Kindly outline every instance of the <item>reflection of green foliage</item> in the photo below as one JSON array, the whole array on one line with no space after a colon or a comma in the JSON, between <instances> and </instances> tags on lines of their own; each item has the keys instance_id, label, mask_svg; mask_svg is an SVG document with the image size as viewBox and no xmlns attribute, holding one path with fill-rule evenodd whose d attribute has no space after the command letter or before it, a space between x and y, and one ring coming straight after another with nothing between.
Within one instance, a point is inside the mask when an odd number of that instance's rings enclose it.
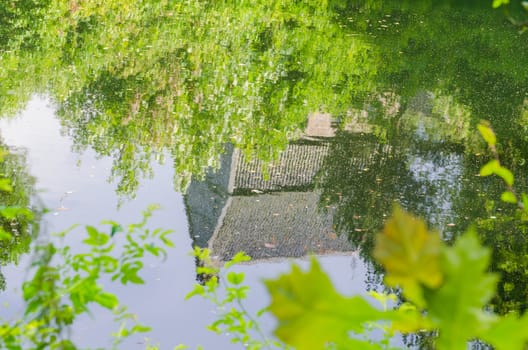
<instances>
[{"instance_id":1,"label":"reflection of green foliage","mask_svg":"<svg viewBox=\"0 0 528 350\"><path fill-rule=\"evenodd\" d=\"M384 125L390 134L390 121L372 111L379 107L379 98L387 91L398 97L403 108L421 91L435 91L439 116L436 129L449 136L462 124L467 132L471 112L472 123L481 118L515 118L524 98L528 66L518 61L528 47L500 13L495 13L485 4L444 1L439 5L430 1L417 3L369 0L359 4L311 1L290 4L279 1L217 2L203 1L185 5L169 1L141 1L133 6L126 0L98 1L47 0L35 6L31 0L18 0L14 9L6 5L4 10L13 20L5 21L4 38L9 37L9 49L2 52L0 99L1 114L10 113L21 106L31 93L47 91L58 104L61 121L79 149L92 146L100 154L114 157L113 176L119 180L118 191L133 194L140 177L150 175L149 163L153 155L160 160L165 152L170 154L176 171L175 185L184 188L192 174L201 174L207 166L216 165L227 141L251 155L268 161L284 148L289 138L298 134L309 112L320 108L341 117L368 101L371 108L369 122ZM441 114L445 111L463 111L457 120L446 121ZM468 135L462 132L454 138L458 141ZM514 138L518 144L525 137Z\"/></svg>"},{"instance_id":2,"label":"reflection of green foliage","mask_svg":"<svg viewBox=\"0 0 528 350\"><path fill-rule=\"evenodd\" d=\"M373 234L382 228L384 220L391 212L393 203L397 201L413 205L419 192L418 185L409 170L406 161L405 145L387 144L380 142L378 138L371 135L352 134L345 132L340 132L331 144L329 153L322 168L324 170L316 181L317 187L322 189L321 200L321 206L332 205L336 207L334 215L334 224L338 233L346 234L354 245L361 248L362 254L369 259L373 244Z\"/></svg>"},{"instance_id":3,"label":"reflection of green foliage","mask_svg":"<svg viewBox=\"0 0 528 350\"><path fill-rule=\"evenodd\" d=\"M20 256L28 252L35 223L32 211L29 209L31 196L33 192L34 180L27 172L23 155L14 153L8 153L0 148L0 182L4 183L0 191L0 267L12 263L17 263ZM0 270L0 289L5 289L5 280Z\"/></svg>"},{"instance_id":4,"label":"reflection of green foliage","mask_svg":"<svg viewBox=\"0 0 528 350\"><path fill-rule=\"evenodd\" d=\"M134 193L139 175L149 173L148 162L153 154L170 152L177 175L176 184L185 186L191 174L201 174L206 167L216 164L226 142L231 142L249 154L269 161L304 124L308 112L322 108L335 113L345 113L352 97L369 90L370 78L374 73L375 51L359 38L344 31L333 19L333 14L325 4L318 1L294 3L250 1L243 3L194 2L184 6L176 2L141 2L132 7L125 1L66 2L55 0L41 13L48 25L37 29L34 44L43 52L45 65L50 71L43 70L38 77L46 79L47 90L58 103L60 117L79 148L93 146L99 154L114 156L114 176L121 180L119 190L124 193ZM42 59L38 54L17 64L31 66L32 57ZM14 54L23 58L25 52L22 48ZM17 79L17 84L27 86L23 79ZM14 55L4 54L6 60Z\"/></svg>"},{"instance_id":5,"label":"reflection of green foliage","mask_svg":"<svg viewBox=\"0 0 528 350\"><path fill-rule=\"evenodd\" d=\"M497 294L492 302L495 311L500 314L507 314L508 312L515 311L525 313L528 308L528 292L526 288L528 281L528 241L526 238L528 231L525 223L518 217L501 214L492 218L479 219L476 223L480 236L483 237L483 243L488 246L493 247L492 270L500 273L500 279Z\"/></svg>"},{"instance_id":6,"label":"reflection of green foliage","mask_svg":"<svg viewBox=\"0 0 528 350\"><path fill-rule=\"evenodd\" d=\"M451 106L459 105L470 114L471 129L482 119L488 119L496 126L499 136L510 139L517 148L524 145L522 130L510 126L516 123L527 92L528 66L523 60L528 47L528 42L506 21L502 13L492 11L487 2L467 1L460 2L446 1L402 2L372 0L343 12L340 17L344 25L369 33L384 62L384 74L377 74L375 85L402 97L401 104L405 107L419 93L426 91L449 97Z\"/></svg>"},{"instance_id":7,"label":"reflection of green foliage","mask_svg":"<svg viewBox=\"0 0 528 350\"><path fill-rule=\"evenodd\" d=\"M122 284L144 284L143 279L139 276L144 264L144 256L149 255L160 258L166 254L165 248L174 246L167 236L172 232L159 229L150 230L145 227L154 207L150 207L143 214L143 221L131 224L126 229L112 221L104 222L111 226L109 234L90 226L85 227L87 236L83 241L85 249L81 252L75 252L67 245L40 242L36 245L34 259L31 270L31 278L24 282L22 289L26 308L22 319L8 320L0 319L0 347L8 349L77 349L67 332L79 316L91 313L92 306L96 304L112 312L116 322L120 322L120 330L114 334L114 348L127 337L136 333L147 332L150 328L137 324L136 316L128 312L126 306L122 305L116 295L107 291L101 282L104 276L117 280ZM72 230L67 230L56 235L62 238ZM119 255L114 251L119 249Z\"/></svg>"}]
</instances>

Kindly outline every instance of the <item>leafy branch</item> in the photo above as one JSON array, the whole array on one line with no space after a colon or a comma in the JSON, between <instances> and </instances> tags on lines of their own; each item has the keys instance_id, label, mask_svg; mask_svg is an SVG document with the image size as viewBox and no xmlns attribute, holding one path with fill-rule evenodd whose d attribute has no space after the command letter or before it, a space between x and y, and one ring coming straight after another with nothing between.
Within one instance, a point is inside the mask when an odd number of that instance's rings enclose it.
<instances>
[{"instance_id":1,"label":"leafy branch","mask_svg":"<svg viewBox=\"0 0 528 350\"><path fill-rule=\"evenodd\" d=\"M185 298L199 296L211 302L220 313L216 320L207 328L217 334L228 333L233 335L231 339L232 343L241 343L245 348L253 350L264 349L287 348L284 344L268 338L260 327L259 322L246 308L244 303L249 291L249 286L243 285L245 274L229 270L236 264L249 261L250 257L242 252L237 253L231 260L224 265L224 272L220 273L219 265L214 263L209 250L196 247L193 253L200 263L197 269L197 273L203 276L207 276L202 283L195 285L193 290ZM267 310L265 309L258 312L257 317Z\"/></svg>"},{"instance_id":2,"label":"leafy branch","mask_svg":"<svg viewBox=\"0 0 528 350\"><path fill-rule=\"evenodd\" d=\"M149 327L137 323L133 314L128 312L126 306L121 305L117 296L105 290L100 281L105 275L124 284L140 284L145 283L139 274L143 266L142 260L146 254L160 257L166 254L165 247L171 247L172 243L167 236L172 232L159 229L149 230L145 226L155 207L151 206L143 214L143 219L140 223L128 225L126 231L118 224L111 221L104 222L110 226L109 234L89 225L85 227L86 238L82 241L89 250L82 252L73 252L71 248L63 243L59 245L51 242L37 244L31 268L33 272L32 277L23 284L22 290L26 306L23 318L12 322L0 320L0 347L11 350L22 349L77 349L76 345L69 339L68 331L79 315L90 314L92 305L97 304L113 313L115 321L120 323L120 329L114 334L114 349L127 337L135 333L150 331ZM74 228L56 234L62 241ZM120 240L113 236L123 233L124 244L118 244ZM128 325L129 320L133 320L133 326Z\"/></svg>"}]
</instances>

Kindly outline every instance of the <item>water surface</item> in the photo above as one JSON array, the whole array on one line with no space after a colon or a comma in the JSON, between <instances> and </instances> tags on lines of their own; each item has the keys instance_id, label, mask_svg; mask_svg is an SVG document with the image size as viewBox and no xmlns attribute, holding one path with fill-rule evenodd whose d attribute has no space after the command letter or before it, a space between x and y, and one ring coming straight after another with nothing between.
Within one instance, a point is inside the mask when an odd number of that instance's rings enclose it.
<instances>
[{"instance_id":1,"label":"water surface","mask_svg":"<svg viewBox=\"0 0 528 350\"><path fill-rule=\"evenodd\" d=\"M521 21L526 15L513 4L507 13L492 10L490 4L473 1L408 4L394 1L331 2L327 5L308 2L285 5L256 1L241 4L197 2L183 6L178 3L144 1L136 6L116 0L97 8L89 4L42 4L19 11L7 7L0 20L1 61L0 78L0 136L12 155L10 177L20 185L20 205L28 205L31 195L51 210L41 218L40 238L75 224L95 224L106 218L125 223L137 221L146 205L158 202L161 206L148 225L174 230L175 248L170 250L166 261L147 261L144 287L114 287L144 322L155 329L148 336L165 347L179 343L231 349L227 336L215 336L204 329L216 317L211 306L200 300L182 301L196 280L195 259L187 254L193 246L209 247L220 262L242 249L255 260L243 268L254 291L249 301L251 311L266 305L267 297L259 279L287 270L290 260L317 254L341 291L354 294L381 287L381 271L370 258L374 234L381 229L395 202L422 217L449 242L475 224L484 243L494 249L492 269L502 275L493 309L500 313L524 309L528 306L525 228L513 214L513 209L498 200L503 189L499 180L478 177L479 168L490 156L474 129L479 120L488 119L499 137L501 161L515 172L518 189L524 190L528 144L528 42L508 17ZM6 285L1 299L10 305L1 315L14 315L22 309L18 290L30 259L28 225L21 223L21 242L4 248L1 263ZM97 315L74 329L74 337L84 346L109 344L100 332L110 330L110 320ZM142 337L135 337L127 347L145 347ZM66 243L78 248L82 239L74 234ZM269 331L274 323L268 318L264 326Z\"/></svg>"}]
</instances>

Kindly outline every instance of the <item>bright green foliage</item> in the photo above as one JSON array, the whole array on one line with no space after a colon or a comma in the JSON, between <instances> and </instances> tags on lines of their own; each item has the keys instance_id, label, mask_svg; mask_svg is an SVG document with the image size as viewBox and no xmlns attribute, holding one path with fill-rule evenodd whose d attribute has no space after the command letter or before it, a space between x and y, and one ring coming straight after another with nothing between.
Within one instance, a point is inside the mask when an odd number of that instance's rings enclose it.
<instances>
[{"instance_id":1,"label":"bright green foliage","mask_svg":"<svg viewBox=\"0 0 528 350\"><path fill-rule=\"evenodd\" d=\"M299 349L323 349L326 344L343 344L349 341L349 332L359 334L365 332L365 323L383 319L385 315L359 296L348 298L341 295L335 290L328 276L322 270L316 260L312 260L311 267L308 272L304 272L297 266L293 266L292 270L288 275L284 275L275 280L266 281L266 285L272 298L269 310L278 318L279 324L275 331L275 335L284 342ZM371 345L366 341L356 340L354 345Z\"/></svg>"},{"instance_id":2,"label":"bright green foliage","mask_svg":"<svg viewBox=\"0 0 528 350\"><path fill-rule=\"evenodd\" d=\"M509 4L509 0L493 0L493 5L492 3L493 8L497 8L503 5Z\"/></svg>"},{"instance_id":3,"label":"bright green foliage","mask_svg":"<svg viewBox=\"0 0 528 350\"><path fill-rule=\"evenodd\" d=\"M488 122L482 121L478 126L479 132L493 154L494 158L484 165L480 170L480 175L483 176L497 175L503 180L506 185L508 190L501 194L501 200L510 203L515 203L519 202L512 187L514 183L514 176L510 170L502 166L498 154L496 147L497 142L495 134Z\"/></svg>"},{"instance_id":4,"label":"bright green foliage","mask_svg":"<svg viewBox=\"0 0 528 350\"><path fill-rule=\"evenodd\" d=\"M128 327L127 322L135 319L134 315L128 312L125 306L121 305L116 295L106 291L101 283L101 278L105 275L124 284L131 283L144 283L138 274L143 266L142 260L146 252L157 257L165 253L164 246L173 246L167 237L171 232L158 229L151 231L145 228L146 221L151 214L154 206L145 211L143 221L137 224L131 224L122 237L113 235L122 230L116 222L105 222L111 225L110 233L103 232L91 226L86 227L87 238L83 241L88 249L84 252L73 252L69 246L60 246L54 243L38 244L32 264L33 276L23 284L22 289L26 307L23 319L12 322L0 319L0 348L13 349L39 349L43 348L56 349L74 349L78 348L67 337L67 330L79 315L89 313L92 305L97 304L111 311L121 327L114 335L116 346L126 337L139 332L146 332L150 328L137 324ZM56 235L63 238L73 230L69 229ZM116 258L116 247L121 247Z\"/></svg>"},{"instance_id":5,"label":"bright green foliage","mask_svg":"<svg viewBox=\"0 0 528 350\"><path fill-rule=\"evenodd\" d=\"M471 339L481 337L489 326L492 317L483 310L495 293L497 279L495 275L487 273L490 257L490 250L480 246L478 239L473 232L469 232L457 240L453 247L444 247L441 265L446 281L438 288L426 292L428 316L439 333L437 344L438 349L467 349L466 343Z\"/></svg>"},{"instance_id":6,"label":"bright green foliage","mask_svg":"<svg viewBox=\"0 0 528 350\"><path fill-rule=\"evenodd\" d=\"M384 266L386 270L385 283L389 286L401 286L405 297L420 307L424 306L422 285L431 288L436 288L442 283L443 275L439 265L439 258L441 253L442 243L438 234L428 232L425 223L403 212L400 208L396 206L393 217L385 224L383 234L378 234L373 254L374 258Z\"/></svg>"},{"instance_id":7,"label":"bright green foliage","mask_svg":"<svg viewBox=\"0 0 528 350\"><path fill-rule=\"evenodd\" d=\"M384 266L386 273L385 281L390 286L400 286L406 299L426 310L433 327L437 329L439 334L437 345L439 349L465 349L468 340L482 335L489 325L485 320L492 317L483 311L495 292L497 278L487 272L491 251L480 246L476 235L470 232L458 239L453 247L445 247L437 233L428 233L424 222L412 217L396 207L393 217L387 222L383 233L378 236L373 256ZM413 263L413 257L420 263ZM417 257L425 257L421 262Z\"/></svg>"},{"instance_id":8,"label":"bright green foliage","mask_svg":"<svg viewBox=\"0 0 528 350\"><path fill-rule=\"evenodd\" d=\"M260 349L285 348L284 344L267 338L260 328L258 320L247 311L243 303L249 291L249 287L243 285L244 275L231 270L236 264L249 261L250 257L241 251L224 265L224 269L222 273L211 257L209 250L196 247L193 253L199 262L197 273L202 276L203 283L195 285L194 289L185 298L200 296L209 301L217 307L218 316L215 322L208 326L210 330L218 334L225 333L230 333L232 342L243 344L245 348L255 350ZM261 316L262 311L257 316Z\"/></svg>"},{"instance_id":9,"label":"bright green foliage","mask_svg":"<svg viewBox=\"0 0 528 350\"><path fill-rule=\"evenodd\" d=\"M518 317L514 314L510 314L497 321L483 334L482 338L497 349L525 349L528 341L528 314L525 313L522 317Z\"/></svg>"},{"instance_id":10,"label":"bright green foliage","mask_svg":"<svg viewBox=\"0 0 528 350\"><path fill-rule=\"evenodd\" d=\"M372 45L344 30L335 20L332 6L328 2L312 1L295 2L273 1L196 1L184 3L177 1L137 1L132 4L124 0L92 1L49 0L41 3L38 10L27 9L29 16L39 19L25 26L22 33L14 32L11 50L0 51L0 60L10 63L0 67L0 79L5 83L0 89L0 114L10 113L34 92L46 92L58 106L58 114L65 129L73 138L77 149L92 147L100 154L114 157L112 177L119 181L118 190L125 194L133 194L141 176L150 176L150 158L162 159L161 153L170 154L176 173L175 186L184 189L192 174L199 175L209 166L216 165L226 143L230 142L251 156L271 162L285 146L289 139L299 136L309 112L323 109L337 114L345 113L351 104L350 99L371 88L369 78L377 72L371 67L378 59ZM17 23L26 21L24 14L18 11L12 16ZM7 23L7 29L12 31L15 24Z\"/></svg>"},{"instance_id":11,"label":"bright green foliage","mask_svg":"<svg viewBox=\"0 0 528 350\"><path fill-rule=\"evenodd\" d=\"M494 147L496 144L496 136L495 134L491 128L488 123L481 122L477 127L478 130L483 138L490 147Z\"/></svg>"},{"instance_id":12,"label":"bright green foliage","mask_svg":"<svg viewBox=\"0 0 528 350\"><path fill-rule=\"evenodd\" d=\"M29 247L33 234L37 227L38 217L37 212L30 209L31 196L33 195L34 179L27 172L25 165L25 160L22 154L11 153L0 147L0 268L7 264L16 263L21 255L29 251ZM4 289L6 285L4 278L0 270L0 291Z\"/></svg>"},{"instance_id":13,"label":"bright green foliage","mask_svg":"<svg viewBox=\"0 0 528 350\"><path fill-rule=\"evenodd\" d=\"M400 209L396 209L393 218L388 221L384 230L378 237L375 249L375 256L386 270L386 279L393 285L398 284L411 304L404 304L395 310L378 310L359 297L347 298L337 293L328 278L314 261L310 271L304 273L295 265L290 273L266 283L272 298L270 310L279 321L275 334L284 342L299 349L345 347L351 341L357 345L361 342L355 337L350 338L350 330L360 334L367 329L367 322L383 320L392 322L392 327L378 327L387 331L390 329L407 333L419 330L436 330L436 348L448 350L466 349L468 341L475 339L487 340L498 349L523 349L528 339L528 324L526 316L519 318L513 314L506 317L500 317L484 310L494 295L498 277L487 272L490 260L490 250L481 246L475 233L470 231L458 239L452 247L445 246L436 233L427 232L424 222L405 213ZM409 263L409 273L402 272L400 260ZM419 316L412 304L424 310L423 318ZM417 263L422 257L426 258L421 264Z\"/></svg>"},{"instance_id":14,"label":"bright green foliage","mask_svg":"<svg viewBox=\"0 0 528 350\"><path fill-rule=\"evenodd\" d=\"M494 174L502 178L508 186L512 186L514 181L513 174L508 169L501 166L498 160L495 159L490 161L485 165L481 168L480 175L483 176L488 176Z\"/></svg>"}]
</instances>

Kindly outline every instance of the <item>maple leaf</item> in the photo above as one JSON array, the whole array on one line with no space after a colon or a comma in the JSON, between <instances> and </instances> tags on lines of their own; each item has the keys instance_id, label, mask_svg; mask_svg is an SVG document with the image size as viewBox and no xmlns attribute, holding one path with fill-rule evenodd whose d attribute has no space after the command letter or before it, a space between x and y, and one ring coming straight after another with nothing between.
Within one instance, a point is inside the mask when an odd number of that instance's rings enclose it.
<instances>
[{"instance_id":1,"label":"maple leaf","mask_svg":"<svg viewBox=\"0 0 528 350\"><path fill-rule=\"evenodd\" d=\"M374 258L383 265L386 271L385 281L388 286L400 286L405 297L420 307L425 307L422 287L435 288L441 284L443 279L442 272L439 265L441 252L444 245L438 234L428 232L426 225L423 221L403 211L400 207L396 206L392 217L387 222L382 232L377 234L375 246L373 253Z\"/></svg>"},{"instance_id":2,"label":"maple leaf","mask_svg":"<svg viewBox=\"0 0 528 350\"><path fill-rule=\"evenodd\" d=\"M364 344L358 348L381 349L378 345L359 338L350 338L350 331L359 334L365 330L364 323L390 319L393 313L380 311L372 306L363 298L359 296L351 297L344 297L335 290L329 278L322 270L317 261L313 258L309 272L303 272L298 266L294 265L290 273L282 275L277 280L267 280L265 283L271 296L271 302L269 309L277 319L279 323L275 331L275 335L287 344L299 349L323 349L330 344L346 344L353 341L355 345Z\"/></svg>"},{"instance_id":3,"label":"maple leaf","mask_svg":"<svg viewBox=\"0 0 528 350\"><path fill-rule=\"evenodd\" d=\"M482 335L482 339L489 343L497 350L505 349L525 349L528 341L528 314L526 313L521 317L515 314L510 314L501 319L497 319L491 327Z\"/></svg>"},{"instance_id":4,"label":"maple leaf","mask_svg":"<svg viewBox=\"0 0 528 350\"><path fill-rule=\"evenodd\" d=\"M481 246L475 232L471 231L458 238L453 247L445 247L441 263L445 277L444 283L436 290L427 291L426 296L429 317L438 329L439 333L437 344L437 349L462 350L467 349L467 342L484 334L489 327L493 319L492 315L485 312L484 308L494 295L498 276L487 272L490 259L490 250Z\"/></svg>"}]
</instances>

